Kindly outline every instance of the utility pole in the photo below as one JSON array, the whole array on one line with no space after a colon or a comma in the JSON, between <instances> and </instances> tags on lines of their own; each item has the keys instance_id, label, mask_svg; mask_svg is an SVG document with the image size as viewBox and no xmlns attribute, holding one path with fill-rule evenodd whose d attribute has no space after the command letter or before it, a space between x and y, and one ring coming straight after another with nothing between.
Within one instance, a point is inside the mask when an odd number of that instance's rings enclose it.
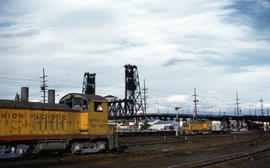
<instances>
[{"instance_id":1,"label":"utility pole","mask_svg":"<svg viewBox=\"0 0 270 168\"><path fill-rule=\"evenodd\" d=\"M261 115L264 116L263 111L263 100L262 97L259 101L261 104Z\"/></svg>"},{"instance_id":2,"label":"utility pole","mask_svg":"<svg viewBox=\"0 0 270 168\"><path fill-rule=\"evenodd\" d=\"M239 103L240 105L238 95L238 91L236 91L236 113L238 117L239 115Z\"/></svg>"},{"instance_id":3,"label":"utility pole","mask_svg":"<svg viewBox=\"0 0 270 168\"><path fill-rule=\"evenodd\" d=\"M43 98L42 102L45 103L46 103L46 93L48 85L47 87L46 82L47 82L46 78L47 76L45 74L45 70L43 67L43 76L39 78L41 78L41 83L42 83L40 88L41 94L42 100Z\"/></svg>"},{"instance_id":4,"label":"utility pole","mask_svg":"<svg viewBox=\"0 0 270 168\"><path fill-rule=\"evenodd\" d=\"M194 96L193 94L194 98L194 101L193 99L194 105L194 109L193 116L193 120L196 120L197 119L197 115L198 111L197 107L199 100L197 100L197 96L198 96L196 93L196 88L194 88Z\"/></svg>"},{"instance_id":5,"label":"utility pole","mask_svg":"<svg viewBox=\"0 0 270 168\"><path fill-rule=\"evenodd\" d=\"M237 129L239 125L239 112L240 114L239 106L240 102L239 104L238 91L236 91L236 107L237 121Z\"/></svg>"},{"instance_id":6,"label":"utility pole","mask_svg":"<svg viewBox=\"0 0 270 168\"><path fill-rule=\"evenodd\" d=\"M144 88L141 90L143 90L144 98L144 109L143 107L144 110L143 111L146 119L146 100L147 96L146 96L148 89L147 87L146 89L145 82L145 78L144 81Z\"/></svg>"}]
</instances>

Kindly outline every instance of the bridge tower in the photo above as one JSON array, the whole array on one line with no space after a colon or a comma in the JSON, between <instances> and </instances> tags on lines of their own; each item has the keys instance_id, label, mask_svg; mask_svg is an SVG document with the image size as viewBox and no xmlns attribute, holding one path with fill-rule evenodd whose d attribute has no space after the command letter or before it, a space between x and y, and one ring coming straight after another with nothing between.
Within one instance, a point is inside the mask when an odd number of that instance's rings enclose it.
<instances>
[{"instance_id":1,"label":"bridge tower","mask_svg":"<svg viewBox=\"0 0 270 168\"><path fill-rule=\"evenodd\" d=\"M124 110L125 114L131 115L138 114L136 113L140 110L144 111L143 107L141 91L140 86L139 77L137 67L136 65L125 65L125 103L124 107L125 111Z\"/></svg>"},{"instance_id":2,"label":"bridge tower","mask_svg":"<svg viewBox=\"0 0 270 168\"><path fill-rule=\"evenodd\" d=\"M94 73L85 72L84 76L83 81L82 93L84 94L88 94L95 95L95 78L96 74Z\"/></svg>"},{"instance_id":3,"label":"bridge tower","mask_svg":"<svg viewBox=\"0 0 270 168\"><path fill-rule=\"evenodd\" d=\"M140 110L144 112L143 104L142 99L139 77L137 66L133 65L125 65L125 98L114 101L112 101L108 102L109 110L109 116L113 118L116 118L120 116L125 117L131 116L132 115L136 115Z\"/></svg>"}]
</instances>

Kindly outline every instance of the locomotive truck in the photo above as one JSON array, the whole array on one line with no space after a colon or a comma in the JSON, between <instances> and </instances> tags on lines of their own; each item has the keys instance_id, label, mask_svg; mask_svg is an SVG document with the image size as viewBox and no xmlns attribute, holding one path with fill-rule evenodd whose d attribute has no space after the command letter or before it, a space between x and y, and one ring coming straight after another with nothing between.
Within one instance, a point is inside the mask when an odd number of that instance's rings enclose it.
<instances>
[{"instance_id":1,"label":"locomotive truck","mask_svg":"<svg viewBox=\"0 0 270 168\"><path fill-rule=\"evenodd\" d=\"M33 102L28 102L28 89L25 97L22 92L22 101L6 100L0 100L0 159L9 158L25 157L47 151L67 151L75 154L78 153L93 153L105 150L110 150L118 147L118 142L114 127L108 124L108 106L105 98L97 95L93 95L76 93L71 93L64 96L60 99L59 104L52 102L47 103Z\"/></svg>"}]
</instances>

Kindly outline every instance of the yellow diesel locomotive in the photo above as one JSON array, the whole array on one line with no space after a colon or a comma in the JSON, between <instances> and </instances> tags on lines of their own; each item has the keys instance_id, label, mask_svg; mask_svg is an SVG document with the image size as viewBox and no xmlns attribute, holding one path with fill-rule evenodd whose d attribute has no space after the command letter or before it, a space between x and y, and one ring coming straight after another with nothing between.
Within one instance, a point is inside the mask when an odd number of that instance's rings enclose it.
<instances>
[{"instance_id":1,"label":"yellow diesel locomotive","mask_svg":"<svg viewBox=\"0 0 270 168\"><path fill-rule=\"evenodd\" d=\"M184 123L181 129L181 134L189 135L190 134L196 134L200 133L203 134L207 134L211 132L210 121L205 119L201 119L199 120L192 120L188 123Z\"/></svg>"},{"instance_id":2,"label":"yellow diesel locomotive","mask_svg":"<svg viewBox=\"0 0 270 168\"><path fill-rule=\"evenodd\" d=\"M4 100L0 100L0 158L13 158L27 156L45 151L58 151L63 150L75 153L92 153L107 149L117 148L118 144L117 137L112 126L108 125L108 106L105 99L101 96L75 93L69 93L59 100L59 104L22 101Z\"/></svg>"}]
</instances>

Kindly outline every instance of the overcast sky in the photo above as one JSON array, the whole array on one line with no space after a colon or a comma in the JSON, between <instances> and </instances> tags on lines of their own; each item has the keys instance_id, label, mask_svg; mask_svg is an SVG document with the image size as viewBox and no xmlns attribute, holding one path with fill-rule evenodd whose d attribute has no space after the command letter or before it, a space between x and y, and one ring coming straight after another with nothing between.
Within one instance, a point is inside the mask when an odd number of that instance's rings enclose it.
<instances>
[{"instance_id":1,"label":"overcast sky","mask_svg":"<svg viewBox=\"0 0 270 168\"><path fill-rule=\"evenodd\" d=\"M148 89L148 112L173 112L174 106L181 106L185 112L192 111L192 96L194 87L196 86L200 103L199 109L201 113L210 112L216 113L220 112L233 113L235 106L235 94L238 89L243 114L248 114L249 107L254 115L254 108L260 109L259 98L264 98L264 108L270 107L270 0L156 0L152 1L148 0L82 0L78 1L70 0L46 0L42 1L30 0L0 0L0 99L14 99L16 92L20 93L20 86L30 86L30 100L40 100L40 77L44 66L47 75L49 89L56 89L57 99L70 92L81 92L84 72L96 73L97 94L104 96L109 95L114 95L120 98L124 98L124 64L131 64L137 65L142 88L144 78Z\"/></svg>"}]
</instances>

